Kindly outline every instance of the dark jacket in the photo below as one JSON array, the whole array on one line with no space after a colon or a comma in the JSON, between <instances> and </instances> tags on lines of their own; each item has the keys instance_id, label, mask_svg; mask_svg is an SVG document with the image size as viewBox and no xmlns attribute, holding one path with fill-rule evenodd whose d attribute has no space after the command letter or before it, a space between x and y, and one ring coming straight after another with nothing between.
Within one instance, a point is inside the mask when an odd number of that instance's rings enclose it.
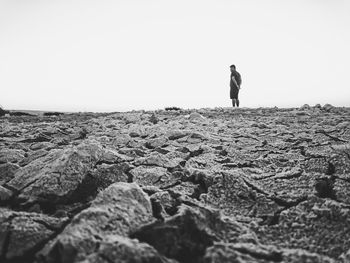
<instances>
[{"instance_id":1,"label":"dark jacket","mask_svg":"<svg viewBox=\"0 0 350 263\"><path fill-rule=\"evenodd\" d=\"M240 73L235 70L236 71L231 72L230 81L230 87L233 88L240 88L242 81ZM233 79L234 76L235 82Z\"/></svg>"}]
</instances>

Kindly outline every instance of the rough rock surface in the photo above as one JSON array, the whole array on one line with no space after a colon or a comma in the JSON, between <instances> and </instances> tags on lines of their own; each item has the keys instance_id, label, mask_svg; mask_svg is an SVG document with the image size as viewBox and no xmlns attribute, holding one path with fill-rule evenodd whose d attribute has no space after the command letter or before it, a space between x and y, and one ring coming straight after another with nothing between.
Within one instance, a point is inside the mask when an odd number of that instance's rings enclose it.
<instances>
[{"instance_id":1,"label":"rough rock surface","mask_svg":"<svg viewBox=\"0 0 350 263\"><path fill-rule=\"evenodd\" d=\"M123 113L86 113L46 115L6 115L0 117L0 262L8 263L21 262L37 263L150 262L170 263L183 262L205 263L226 262L350 262L350 109L334 107L327 104L289 109L268 108L250 109L221 108L192 110L170 109L150 112L138 111Z\"/></svg>"},{"instance_id":2,"label":"rough rock surface","mask_svg":"<svg viewBox=\"0 0 350 263\"><path fill-rule=\"evenodd\" d=\"M33 260L36 250L43 245L58 233L62 229L68 218L63 218L59 219L54 217L50 217L42 214L34 213L12 211L5 208L0 208L0 260L3 262L9 261L10 262L16 262L29 260Z\"/></svg>"},{"instance_id":3,"label":"rough rock surface","mask_svg":"<svg viewBox=\"0 0 350 263\"><path fill-rule=\"evenodd\" d=\"M113 250L113 245L117 251L119 246L125 246L125 250L134 242L128 239L128 235L142 225L153 221L152 208L149 198L145 192L138 186L132 183L116 183L111 185L99 194L92 203L90 207L82 211L73 218L69 225L65 228L63 232L59 235L47 246L43 250L39 255L43 262L73 262L83 260L95 253L100 253L99 250L101 248L103 255L105 246ZM151 248L143 247L147 252L156 254ZM100 248L101 243L104 247Z\"/></svg>"}]
</instances>

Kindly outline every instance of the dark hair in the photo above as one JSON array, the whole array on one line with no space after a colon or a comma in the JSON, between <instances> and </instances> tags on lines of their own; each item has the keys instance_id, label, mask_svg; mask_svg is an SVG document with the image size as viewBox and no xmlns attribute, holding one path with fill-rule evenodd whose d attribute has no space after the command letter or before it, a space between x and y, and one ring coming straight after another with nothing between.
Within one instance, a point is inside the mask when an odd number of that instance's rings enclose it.
<instances>
[{"instance_id":1,"label":"dark hair","mask_svg":"<svg viewBox=\"0 0 350 263\"><path fill-rule=\"evenodd\" d=\"M232 68L236 69L236 67L233 63L230 67L230 68L234 67Z\"/></svg>"}]
</instances>

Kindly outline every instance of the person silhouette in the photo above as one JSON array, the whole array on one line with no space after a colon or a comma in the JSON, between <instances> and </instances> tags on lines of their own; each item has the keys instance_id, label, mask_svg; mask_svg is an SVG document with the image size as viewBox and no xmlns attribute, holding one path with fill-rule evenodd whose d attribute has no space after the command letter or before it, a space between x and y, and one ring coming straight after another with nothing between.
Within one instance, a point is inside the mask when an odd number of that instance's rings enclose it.
<instances>
[{"instance_id":1,"label":"person silhouette","mask_svg":"<svg viewBox=\"0 0 350 263\"><path fill-rule=\"evenodd\" d=\"M240 88L242 81L240 73L237 70L236 72L236 67L235 65L231 65L230 68L231 72L230 81L230 97L232 101L232 106L235 107L235 106L239 107L239 101L238 96Z\"/></svg>"}]
</instances>

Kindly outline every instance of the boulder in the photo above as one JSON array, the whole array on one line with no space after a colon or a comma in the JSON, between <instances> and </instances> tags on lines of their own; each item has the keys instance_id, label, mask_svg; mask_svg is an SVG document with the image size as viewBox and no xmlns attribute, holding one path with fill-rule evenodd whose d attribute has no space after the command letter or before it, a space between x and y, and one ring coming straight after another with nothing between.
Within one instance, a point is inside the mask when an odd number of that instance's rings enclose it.
<instances>
[{"instance_id":1,"label":"boulder","mask_svg":"<svg viewBox=\"0 0 350 263\"><path fill-rule=\"evenodd\" d=\"M205 253L207 247L212 246L217 241L223 240L235 242L241 235L246 234L250 231L236 222L232 221L227 218L222 218L219 212L206 207L197 207L195 208L183 205L179 209L178 213L164 221L159 221L143 226L131 235L132 238L137 238L140 242L145 242L151 245L155 248L162 254L169 258L178 260L180 262L200 262Z\"/></svg>"},{"instance_id":2,"label":"boulder","mask_svg":"<svg viewBox=\"0 0 350 263\"><path fill-rule=\"evenodd\" d=\"M47 262L78 262L87 259L88 256L96 251L100 245L109 246L114 246L116 251L121 247L125 246L128 250L132 249L127 247L134 242L117 236L126 237L141 226L153 221L152 208L149 197L144 193L140 187L135 184L123 183L114 183L100 193L92 203L90 207L77 214L63 232L59 235L38 254L38 258Z\"/></svg>"},{"instance_id":3,"label":"boulder","mask_svg":"<svg viewBox=\"0 0 350 263\"><path fill-rule=\"evenodd\" d=\"M89 180L88 174L94 167L102 155L102 147L97 143L88 141L76 146L71 146L61 150L53 150L47 155L33 161L26 166L16 172L13 179L8 182L7 185L19 192L18 199L22 202L48 202L52 204L63 203L77 201L72 199L73 193L76 197L80 195L75 191L84 189L84 183Z\"/></svg>"},{"instance_id":4,"label":"boulder","mask_svg":"<svg viewBox=\"0 0 350 263\"><path fill-rule=\"evenodd\" d=\"M4 208L0 208L0 262L25 262L31 260L35 252L60 231L64 226L67 219L59 219L40 214L23 212L15 212Z\"/></svg>"},{"instance_id":5,"label":"boulder","mask_svg":"<svg viewBox=\"0 0 350 263\"><path fill-rule=\"evenodd\" d=\"M5 148L0 150L0 164L9 163L17 163L22 160L25 156L25 152L23 150L17 149L7 149Z\"/></svg>"}]
</instances>

